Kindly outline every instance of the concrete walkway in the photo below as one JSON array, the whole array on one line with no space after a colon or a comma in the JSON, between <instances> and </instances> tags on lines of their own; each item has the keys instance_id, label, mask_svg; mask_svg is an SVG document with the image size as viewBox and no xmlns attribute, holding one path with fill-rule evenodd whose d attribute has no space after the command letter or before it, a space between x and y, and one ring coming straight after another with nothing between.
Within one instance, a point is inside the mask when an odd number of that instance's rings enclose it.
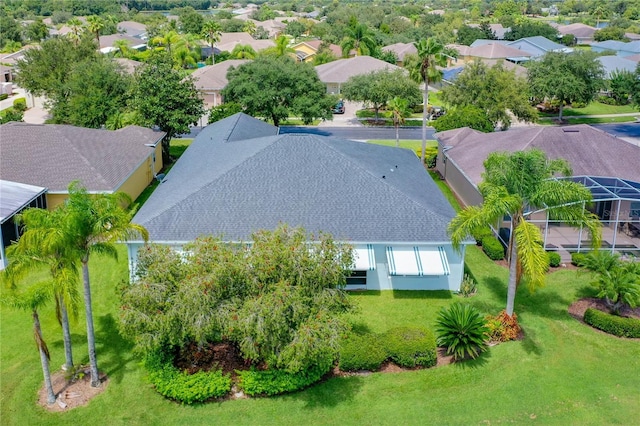
<instances>
[{"instance_id":1,"label":"concrete walkway","mask_svg":"<svg viewBox=\"0 0 640 426\"><path fill-rule=\"evenodd\" d=\"M12 107L15 99L22 98L26 98L28 110L24 114L23 121L27 123L38 124L43 124L46 119L50 118L49 113L44 108L44 99L39 97L35 97L25 92L25 90L19 87L14 84L13 89L13 94L7 99L0 101L0 110L3 110Z\"/></svg>"}]
</instances>

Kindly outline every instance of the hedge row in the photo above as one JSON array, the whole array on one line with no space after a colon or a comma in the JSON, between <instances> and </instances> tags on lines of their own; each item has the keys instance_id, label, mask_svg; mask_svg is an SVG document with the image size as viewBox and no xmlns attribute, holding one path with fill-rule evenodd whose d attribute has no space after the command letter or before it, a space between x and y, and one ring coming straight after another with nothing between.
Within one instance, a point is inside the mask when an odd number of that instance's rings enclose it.
<instances>
[{"instance_id":1,"label":"hedge row","mask_svg":"<svg viewBox=\"0 0 640 426\"><path fill-rule=\"evenodd\" d=\"M640 338L640 320L632 318L627 318L609 314L593 308L588 308L584 315L584 321L588 324L596 328L613 335L621 337L636 338Z\"/></svg>"},{"instance_id":2,"label":"hedge row","mask_svg":"<svg viewBox=\"0 0 640 426\"><path fill-rule=\"evenodd\" d=\"M238 386L246 394L251 396L258 395L275 395L299 390L307 387L317 382L331 369L332 364L322 366L318 365L308 370L301 371L296 373L291 373L281 370L260 370L254 369L242 371L238 370L236 372L239 378Z\"/></svg>"},{"instance_id":3,"label":"hedge row","mask_svg":"<svg viewBox=\"0 0 640 426\"><path fill-rule=\"evenodd\" d=\"M504 259L504 248L501 243L496 237L492 236L487 236L482 239L482 247L484 252L490 259L495 261Z\"/></svg>"},{"instance_id":4,"label":"hedge row","mask_svg":"<svg viewBox=\"0 0 640 426\"><path fill-rule=\"evenodd\" d=\"M412 368L417 366L428 367L434 366L437 362L436 343L433 333L425 328L398 327L381 334L370 333L361 335L352 334L344 341L340 349L339 368L344 371L351 371L366 370L373 371L379 369L383 362L389 359L401 367Z\"/></svg>"}]
</instances>

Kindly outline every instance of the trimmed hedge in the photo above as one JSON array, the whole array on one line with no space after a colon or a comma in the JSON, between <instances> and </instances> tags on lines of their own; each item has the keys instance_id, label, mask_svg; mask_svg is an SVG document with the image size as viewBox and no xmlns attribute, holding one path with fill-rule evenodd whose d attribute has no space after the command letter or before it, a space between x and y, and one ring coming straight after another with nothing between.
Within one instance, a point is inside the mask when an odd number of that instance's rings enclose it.
<instances>
[{"instance_id":1,"label":"trimmed hedge","mask_svg":"<svg viewBox=\"0 0 640 426\"><path fill-rule=\"evenodd\" d=\"M341 343L339 358L339 368L343 371L350 371L367 370L374 371L378 369L387 358L387 352L379 335L371 333L362 335L352 334Z\"/></svg>"},{"instance_id":2,"label":"trimmed hedge","mask_svg":"<svg viewBox=\"0 0 640 426\"><path fill-rule=\"evenodd\" d=\"M561 257L559 253L555 252L547 252L547 253L549 260L549 266L554 267L559 267L561 263Z\"/></svg>"},{"instance_id":3,"label":"trimmed hedge","mask_svg":"<svg viewBox=\"0 0 640 426\"><path fill-rule=\"evenodd\" d=\"M149 356L145 359L144 364L148 372L148 377L150 381L161 395L185 404L191 404L205 401L211 398L221 397L229 393L231 389L231 379L228 375L224 375L221 370L207 372L201 371L194 374L187 374L179 370L173 365L170 357L163 354L157 354Z\"/></svg>"},{"instance_id":4,"label":"trimmed hedge","mask_svg":"<svg viewBox=\"0 0 640 426\"><path fill-rule=\"evenodd\" d=\"M571 261L572 265L577 266L582 266L588 253L587 252L583 252L577 253L579 252L573 252L575 253L571 253Z\"/></svg>"},{"instance_id":5,"label":"trimmed hedge","mask_svg":"<svg viewBox=\"0 0 640 426\"><path fill-rule=\"evenodd\" d=\"M489 236L482 239L482 247L484 252L490 259L495 261L504 259L504 248L501 242L496 238L492 236Z\"/></svg>"},{"instance_id":6,"label":"trimmed hedge","mask_svg":"<svg viewBox=\"0 0 640 426\"><path fill-rule=\"evenodd\" d=\"M383 336L388 356L398 365L402 367L410 368L418 366L429 367L436 365L437 361L436 342L434 335L431 331L423 327L399 327L388 330Z\"/></svg>"},{"instance_id":7,"label":"trimmed hedge","mask_svg":"<svg viewBox=\"0 0 640 426\"><path fill-rule=\"evenodd\" d=\"M9 96L9 95L5 93L1 93L3 94L0 94L0 100L4 100L8 98Z\"/></svg>"},{"instance_id":8,"label":"trimmed hedge","mask_svg":"<svg viewBox=\"0 0 640 426\"><path fill-rule=\"evenodd\" d=\"M437 159L438 149L437 147L426 147L425 152L425 164L426 164L428 168L435 168L436 166ZM422 150L423 149L419 148L415 150L417 157L421 158Z\"/></svg>"},{"instance_id":9,"label":"trimmed hedge","mask_svg":"<svg viewBox=\"0 0 640 426\"><path fill-rule=\"evenodd\" d=\"M610 334L621 337L634 338L640 338L640 319L622 317L609 314L593 308L588 308L584 315L584 322L598 329Z\"/></svg>"},{"instance_id":10,"label":"trimmed hedge","mask_svg":"<svg viewBox=\"0 0 640 426\"><path fill-rule=\"evenodd\" d=\"M27 110L27 106L26 99L24 98L18 98L13 101L13 106L14 110L21 112L23 112Z\"/></svg>"},{"instance_id":11,"label":"trimmed hedge","mask_svg":"<svg viewBox=\"0 0 640 426\"><path fill-rule=\"evenodd\" d=\"M291 373L281 370L258 370L254 368L250 370L243 371L235 370L239 378L238 386L246 394L251 396L260 395L265 395L270 396L299 390L317 382L332 368L331 364L322 366L318 365L312 368L295 373Z\"/></svg>"},{"instance_id":12,"label":"trimmed hedge","mask_svg":"<svg viewBox=\"0 0 640 426\"><path fill-rule=\"evenodd\" d=\"M476 245L480 246L481 244L482 246L482 240L487 237L493 237L493 231L488 227L481 227L476 229L471 232L471 236L476 240Z\"/></svg>"}]
</instances>

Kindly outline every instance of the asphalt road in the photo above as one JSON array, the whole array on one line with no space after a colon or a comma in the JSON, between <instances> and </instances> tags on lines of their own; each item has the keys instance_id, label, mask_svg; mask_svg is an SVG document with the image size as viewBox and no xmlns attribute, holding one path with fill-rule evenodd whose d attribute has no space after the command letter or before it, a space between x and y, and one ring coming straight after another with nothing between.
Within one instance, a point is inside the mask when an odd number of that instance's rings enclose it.
<instances>
[{"instance_id":1,"label":"asphalt road","mask_svg":"<svg viewBox=\"0 0 640 426\"><path fill-rule=\"evenodd\" d=\"M380 139L395 140L395 129L386 127L320 127L280 126L280 133L303 133L337 137L338 138L356 140L369 140ZM399 128L399 138L403 140L422 140L422 129L418 127ZM427 140L432 140L435 131L432 127L427 127Z\"/></svg>"}]
</instances>

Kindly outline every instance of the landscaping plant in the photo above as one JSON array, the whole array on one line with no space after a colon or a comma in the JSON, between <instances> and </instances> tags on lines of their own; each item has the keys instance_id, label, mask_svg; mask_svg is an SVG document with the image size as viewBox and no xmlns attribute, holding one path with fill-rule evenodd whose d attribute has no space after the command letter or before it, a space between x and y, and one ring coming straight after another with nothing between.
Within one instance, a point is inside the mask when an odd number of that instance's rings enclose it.
<instances>
[{"instance_id":1,"label":"landscaping plant","mask_svg":"<svg viewBox=\"0 0 640 426\"><path fill-rule=\"evenodd\" d=\"M487 348L486 340L488 331L485 320L482 317L477 309L470 305L455 303L446 308L442 308L439 313L436 322L437 326L436 330L438 337L437 342L439 346L446 347L448 354L452 354L457 361L466 357L475 358Z\"/></svg>"},{"instance_id":2,"label":"landscaping plant","mask_svg":"<svg viewBox=\"0 0 640 426\"><path fill-rule=\"evenodd\" d=\"M486 316L489 340L496 342L503 342L517 339L521 329L517 321L517 313L509 316L504 309L496 316Z\"/></svg>"}]
</instances>

